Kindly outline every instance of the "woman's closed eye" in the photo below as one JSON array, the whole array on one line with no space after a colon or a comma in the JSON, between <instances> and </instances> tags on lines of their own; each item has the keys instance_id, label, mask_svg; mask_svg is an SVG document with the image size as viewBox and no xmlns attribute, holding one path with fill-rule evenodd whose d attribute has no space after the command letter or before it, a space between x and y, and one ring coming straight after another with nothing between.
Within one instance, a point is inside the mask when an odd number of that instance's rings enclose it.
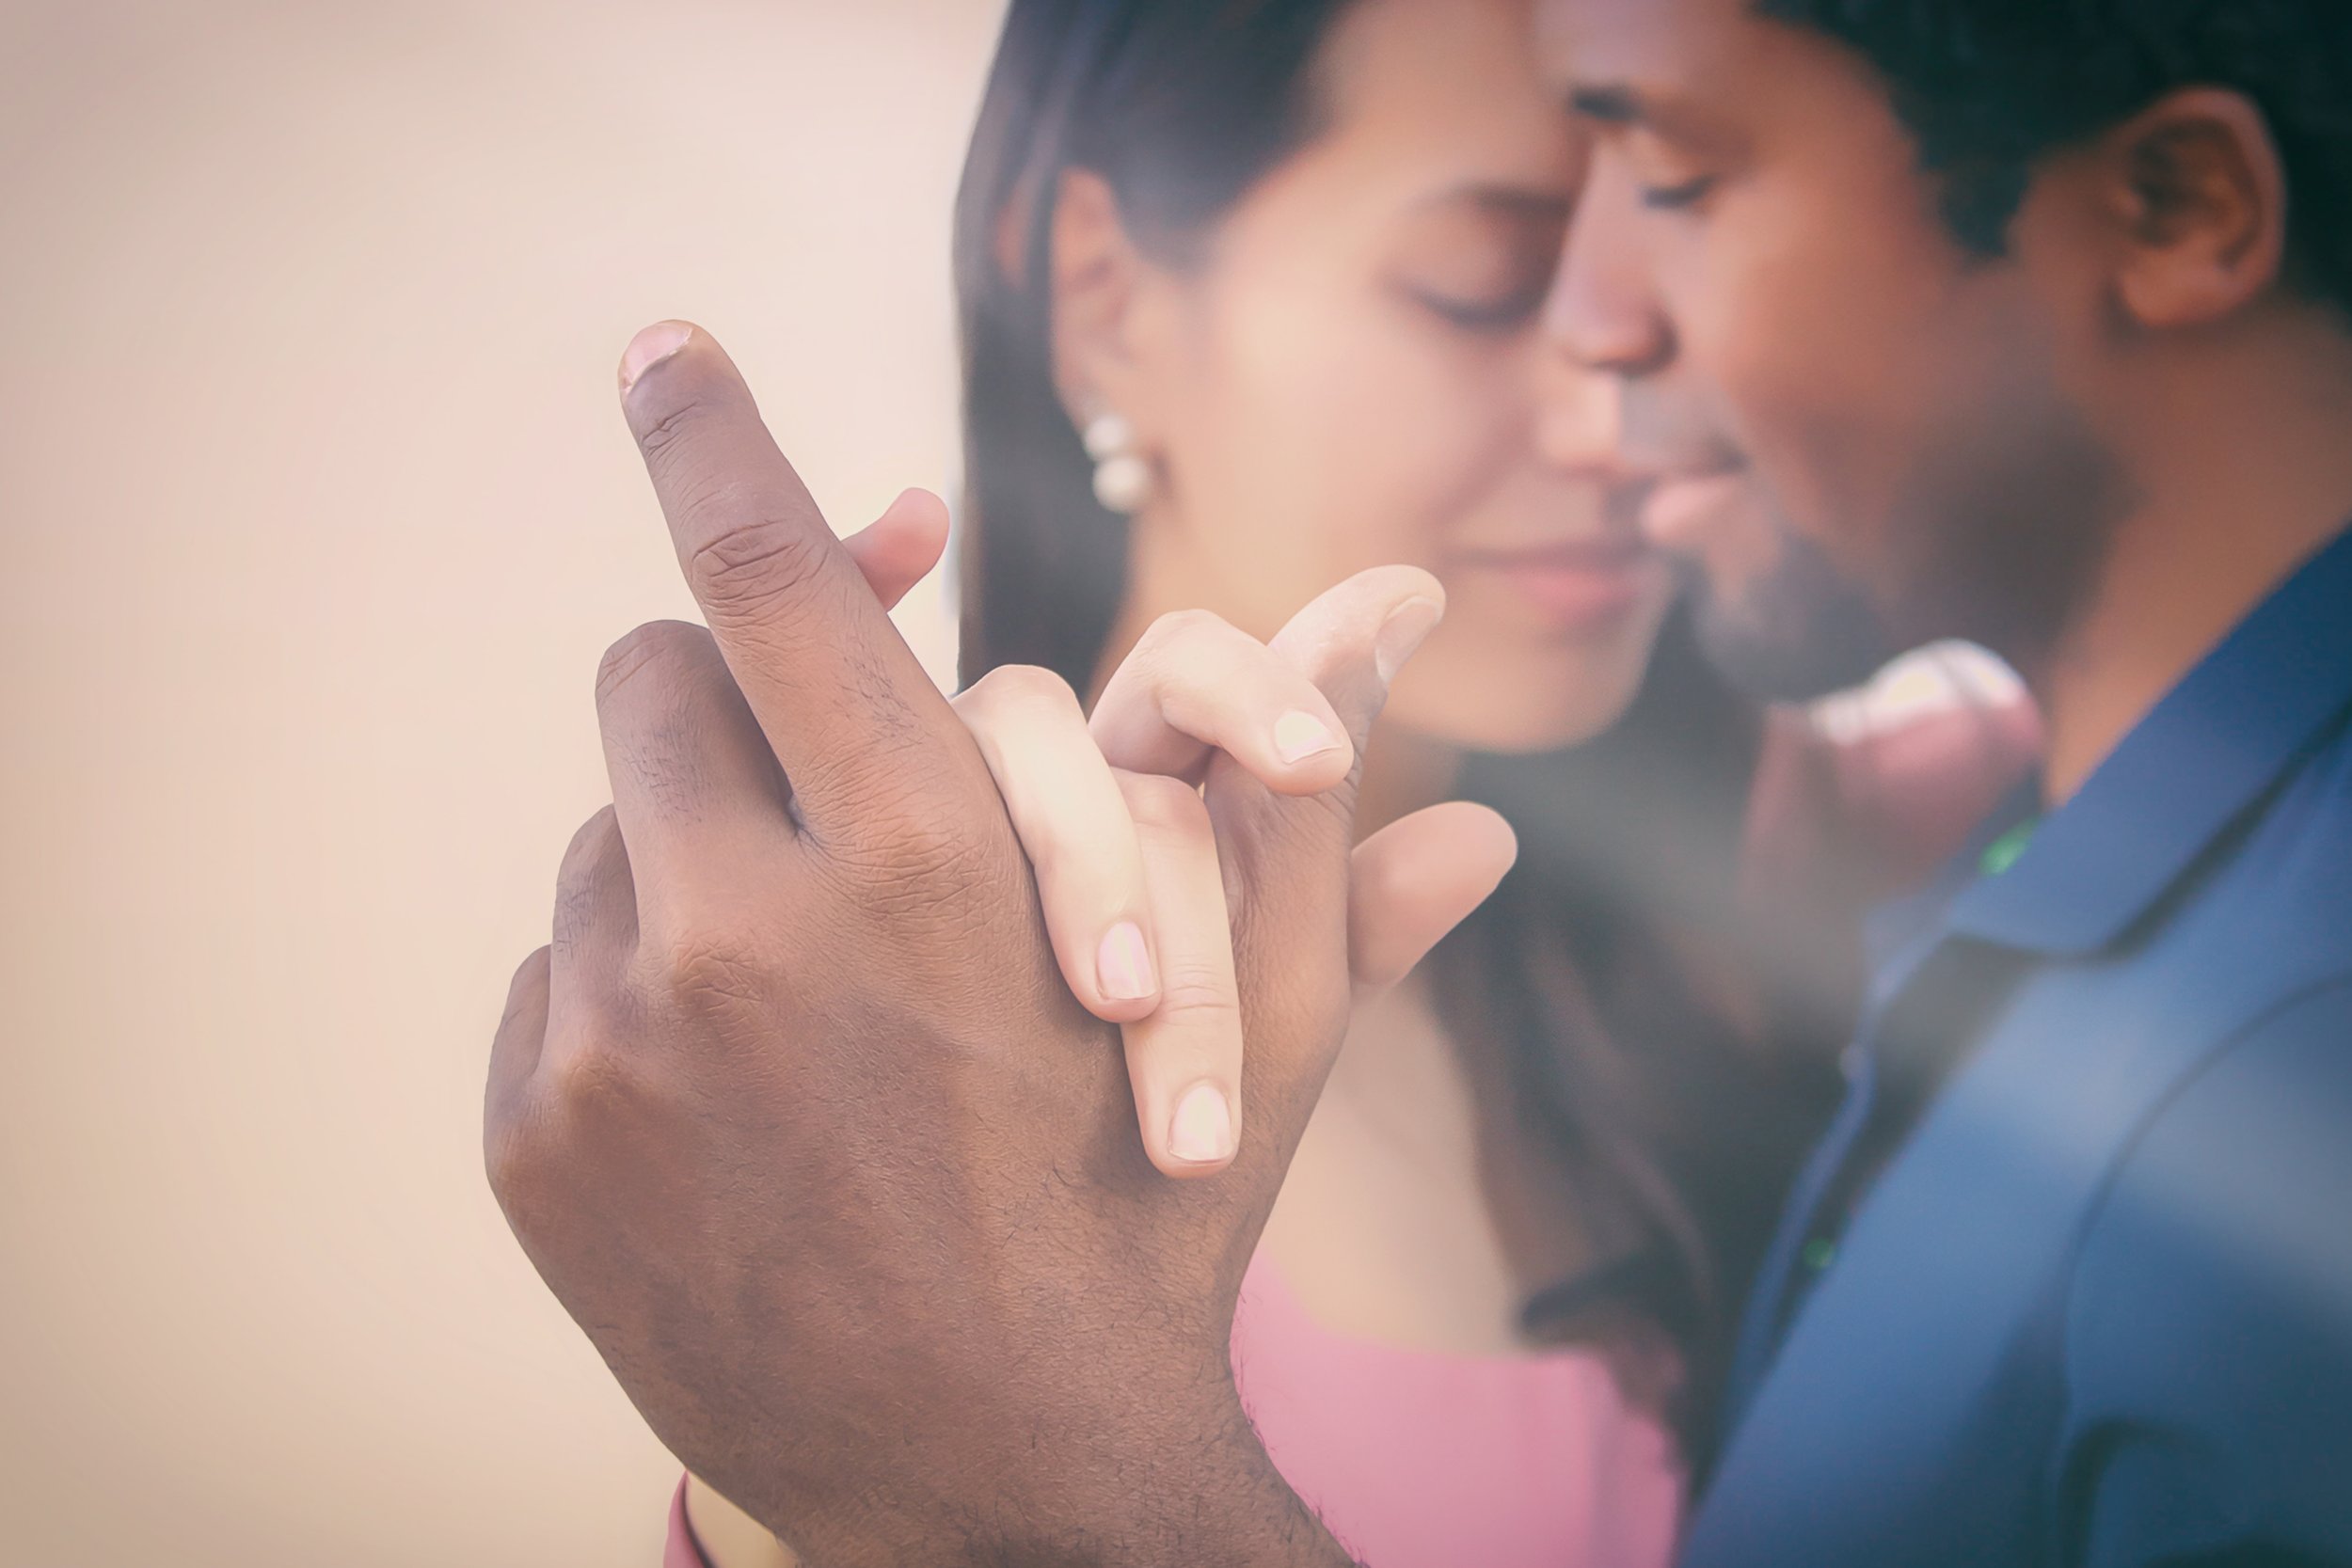
<instances>
[{"instance_id":1,"label":"woman's closed eye","mask_svg":"<svg viewBox=\"0 0 2352 1568\"><path fill-rule=\"evenodd\" d=\"M1394 255L1392 277L1405 297L1449 326L1479 335L1508 335L1532 325L1539 315L1564 240L1571 201L1567 194L1478 186L1424 206L1403 233Z\"/></svg>"},{"instance_id":2,"label":"woman's closed eye","mask_svg":"<svg viewBox=\"0 0 2352 1568\"><path fill-rule=\"evenodd\" d=\"M1415 300L1447 323L1462 330L1484 334L1502 334L1515 331L1532 324L1539 313L1549 285L1548 275L1502 293L1486 293L1460 294L1434 287L1407 285L1407 292Z\"/></svg>"}]
</instances>

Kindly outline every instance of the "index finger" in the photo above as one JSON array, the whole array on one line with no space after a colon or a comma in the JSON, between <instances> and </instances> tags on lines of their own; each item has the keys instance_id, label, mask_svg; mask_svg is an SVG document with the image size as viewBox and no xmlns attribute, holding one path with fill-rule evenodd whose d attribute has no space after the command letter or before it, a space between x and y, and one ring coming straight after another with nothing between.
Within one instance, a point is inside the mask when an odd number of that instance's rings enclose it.
<instances>
[{"instance_id":1,"label":"index finger","mask_svg":"<svg viewBox=\"0 0 2352 1568\"><path fill-rule=\"evenodd\" d=\"M1349 887L1356 799L1366 741L1396 673L1443 615L1443 591L1434 577L1412 567L1391 566L1362 573L1314 600L1269 645L1318 686L1356 744L1349 778L1330 791L1308 797L1279 797L1224 754L1212 761L1205 794L1225 866L1236 963L1248 1034L1243 1097L1285 1143L1302 1127L1340 1041L1327 1022L1345 1017L1349 987Z\"/></svg>"},{"instance_id":2,"label":"index finger","mask_svg":"<svg viewBox=\"0 0 2352 1568\"><path fill-rule=\"evenodd\" d=\"M678 561L726 663L791 784L801 814L815 826L835 812L867 814L920 771L906 768L907 755L954 732L954 718L767 429L737 368L707 332L670 321L645 329L629 345L621 367L623 405L670 527Z\"/></svg>"}]
</instances>

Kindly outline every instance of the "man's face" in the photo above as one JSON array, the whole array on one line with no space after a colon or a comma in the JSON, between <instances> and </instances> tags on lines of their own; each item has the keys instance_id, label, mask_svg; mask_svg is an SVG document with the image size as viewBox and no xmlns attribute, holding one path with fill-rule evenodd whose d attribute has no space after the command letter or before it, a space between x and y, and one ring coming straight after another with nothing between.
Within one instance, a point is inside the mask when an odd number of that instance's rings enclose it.
<instances>
[{"instance_id":1,"label":"man's face","mask_svg":"<svg viewBox=\"0 0 2352 1568\"><path fill-rule=\"evenodd\" d=\"M1539 39L1548 75L1599 138L1547 321L1565 352L1624 378L1628 461L1660 477L1649 523L1661 542L1691 556L1708 585L1703 621L1733 673L1794 694L1859 676L1881 656L1941 636L1972 636L2026 663L2047 652L2083 594L2115 496L2110 464L2067 385L2069 361L2091 337L2100 308L2099 279L2061 223L2039 222L2030 196L2008 258L1971 256L1947 231L1912 139L1868 64L1823 37L1756 18L1747 0L1542 0Z\"/></svg>"}]
</instances>

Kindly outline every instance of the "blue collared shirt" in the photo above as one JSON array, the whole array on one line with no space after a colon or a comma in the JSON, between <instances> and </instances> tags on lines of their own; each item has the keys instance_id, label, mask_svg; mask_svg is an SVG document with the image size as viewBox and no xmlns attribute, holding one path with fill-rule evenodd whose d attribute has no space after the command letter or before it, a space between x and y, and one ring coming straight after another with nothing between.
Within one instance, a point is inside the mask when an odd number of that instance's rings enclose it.
<instances>
[{"instance_id":1,"label":"blue collared shirt","mask_svg":"<svg viewBox=\"0 0 2352 1568\"><path fill-rule=\"evenodd\" d=\"M1887 1565L2352 1565L2352 532L2317 554L2161 703L2004 870L1980 872L1973 850L1883 955L1853 1056L1855 1093L1799 1186L1751 1305L1736 1387L1738 1424L1687 1537L1685 1568L1883 1568Z\"/></svg>"}]
</instances>

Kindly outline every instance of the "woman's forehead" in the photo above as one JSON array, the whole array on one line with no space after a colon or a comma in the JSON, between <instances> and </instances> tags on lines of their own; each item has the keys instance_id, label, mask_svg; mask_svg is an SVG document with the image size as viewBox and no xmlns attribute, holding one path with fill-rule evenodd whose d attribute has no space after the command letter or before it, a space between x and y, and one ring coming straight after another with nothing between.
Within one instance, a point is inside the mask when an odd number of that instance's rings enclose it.
<instances>
[{"instance_id":1,"label":"woman's forehead","mask_svg":"<svg viewBox=\"0 0 2352 1568\"><path fill-rule=\"evenodd\" d=\"M1398 191L1417 182L1555 185L1571 170L1579 133L1541 79L1534 52L1531 0L1362 0L1343 18L1318 64L1330 119L1318 149L1355 176Z\"/></svg>"}]
</instances>

